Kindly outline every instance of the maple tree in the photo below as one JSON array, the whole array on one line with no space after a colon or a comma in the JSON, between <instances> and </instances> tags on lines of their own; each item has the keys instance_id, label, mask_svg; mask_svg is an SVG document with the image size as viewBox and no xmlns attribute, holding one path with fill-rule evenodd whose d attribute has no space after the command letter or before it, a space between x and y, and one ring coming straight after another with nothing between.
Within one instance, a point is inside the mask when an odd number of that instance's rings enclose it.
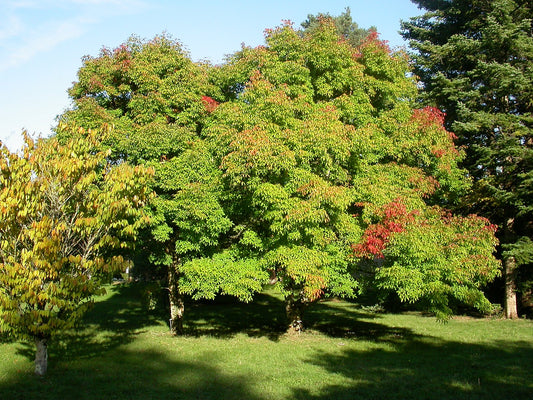
<instances>
[{"instance_id":1,"label":"maple tree","mask_svg":"<svg viewBox=\"0 0 533 400\"><path fill-rule=\"evenodd\" d=\"M169 297L171 330L175 335L182 332L185 305L183 294L212 298L219 292L234 295L244 300L251 300L250 292L260 290L261 284L266 278L262 271L253 269L246 272L229 262L235 257L227 254L223 255L227 262L223 263L210 257L218 250L221 236L233 225L219 202L223 192L220 183L221 173L214 162L202 137L202 131L206 118L217 109L218 100L224 97L218 88L209 81L209 65L192 62L180 43L163 34L145 42L134 37L114 50L104 48L97 57L85 57L83 65L78 72L78 80L69 91L76 106L64 114L61 120L72 121L88 128L107 123L116 127L111 135L102 142L102 148L111 149L110 159L137 165L148 165L156 171L150 185L156 195L146 207L151 219L150 232L143 236L142 252L137 256L153 270L162 269L166 277Z\"/></svg>"},{"instance_id":2,"label":"maple tree","mask_svg":"<svg viewBox=\"0 0 533 400\"><path fill-rule=\"evenodd\" d=\"M442 126L443 115L434 108L415 109L416 82L409 74L408 58L402 52L392 52L374 31L356 48L340 37L332 19L322 18L318 26L306 32L294 30L290 22L266 32L266 45L253 48L244 47L231 58L218 75L220 87L227 97L208 118L204 132L220 165L228 196L224 208L234 223L235 236L276 280L286 302L290 330L301 331L304 310L307 305L326 295L354 297L363 288L361 270L369 273L373 285L403 293L402 301L428 300L440 317L449 316L448 298L453 297L486 311L489 307L480 287L497 275L499 266L493 256L495 242L492 230L484 230L484 240L477 241L476 231L488 223L477 217L447 219L436 204L451 204L468 189L469 183L458 164L463 154L454 147L454 136ZM479 257L477 263L462 266L463 260L449 252L432 265L439 273L409 259L398 257L394 250L415 242L419 224L427 228L427 244L436 252L449 245L453 231L465 238L457 244L464 251L471 247ZM401 279L409 266L425 277L423 294L408 289L410 283ZM463 277L452 284L445 280L455 272ZM474 271L482 269L484 274L468 273L467 269Z\"/></svg>"},{"instance_id":3,"label":"maple tree","mask_svg":"<svg viewBox=\"0 0 533 400\"><path fill-rule=\"evenodd\" d=\"M499 263L493 256L494 246L498 243L494 235L496 227L487 220L476 216L462 217L452 215L436 208L425 210L423 217L418 211L407 213L405 206L401 203L393 202L384 206L380 212L383 216L377 223L369 225L365 231L362 242L353 246L355 256L363 258L362 267L367 267L366 272L374 270L376 262L380 265L375 271L375 283L380 288L396 292L400 300L409 302L424 301L428 309L441 319L445 319L454 312L450 307L450 300L470 305L482 311L488 312L493 308L482 292L483 287L499 275Z\"/></svg>"},{"instance_id":4,"label":"maple tree","mask_svg":"<svg viewBox=\"0 0 533 400\"><path fill-rule=\"evenodd\" d=\"M83 131L85 138L71 140L61 146L55 137L35 142L26 134L23 154L11 153L3 146L0 153L0 329L17 337L34 340L36 345L35 373L43 376L47 369L47 343L55 335L79 322L83 314L92 303L93 296L102 293L102 280L119 271L123 271L128 264L124 258L131 250L137 231L145 221L142 210L148 197L146 185L151 171L141 167L132 167L126 164L113 166L106 162L106 153L94 151L102 132ZM58 129L68 132L81 130L61 125Z\"/></svg>"},{"instance_id":5,"label":"maple tree","mask_svg":"<svg viewBox=\"0 0 533 400\"><path fill-rule=\"evenodd\" d=\"M289 331L301 331L305 307L325 296L354 297L369 286L398 292L404 301L426 302L443 319L452 312L451 298L486 311L489 307L480 287L498 274L499 265L492 254L496 243L490 223L480 217L449 217L441 207L452 205L468 191L470 182L458 165L464 154L454 146L454 135L443 127L444 114L432 107L416 108L417 87L405 53L392 51L374 30L357 47L341 36L333 20L321 16L312 30L295 30L289 20L278 28L265 30L266 44L255 48L243 47L219 67L192 63L179 44L161 36L145 43L134 39L113 51L105 50L97 58L87 58L70 93L77 106L62 117L87 126L113 123L116 133L101 144L112 149L111 159L152 166L156 173L151 185L157 195L147 207L152 218L151 237L144 245L150 262L167 267L173 331L179 331L183 314L183 292L195 298L212 298L222 292L249 301L269 278L278 285L286 301ZM423 237L434 254L444 253L428 266L415 255ZM410 268L418 274L424 290L418 292L405 277ZM457 251L447 251L456 244Z\"/></svg>"}]
</instances>

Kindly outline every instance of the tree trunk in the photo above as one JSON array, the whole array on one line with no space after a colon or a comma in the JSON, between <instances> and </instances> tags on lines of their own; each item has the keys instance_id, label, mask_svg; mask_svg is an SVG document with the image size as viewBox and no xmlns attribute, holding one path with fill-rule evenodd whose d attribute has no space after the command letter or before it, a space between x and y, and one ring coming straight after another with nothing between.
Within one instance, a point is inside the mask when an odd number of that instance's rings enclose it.
<instances>
[{"instance_id":1,"label":"tree trunk","mask_svg":"<svg viewBox=\"0 0 533 400\"><path fill-rule=\"evenodd\" d=\"M47 339L37 338L35 340L36 347L35 364L35 374L40 376L44 376L46 374L47 370L48 355L47 350Z\"/></svg>"},{"instance_id":2,"label":"tree trunk","mask_svg":"<svg viewBox=\"0 0 533 400\"><path fill-rule=\"evenodd\" d=\"M517 302L516 289L516 284L517 266L515 257L509 256L504 260L505 270L505 314L507 319L514 319L518 318Z\"/></svg>"},{"instance_id":3,"label":"tree trunk","mask_svg":"<svg viewBox=\"0 0 533 400\"><path fill-rule=\"evenodd\" d=\"M292 334L300 333L304 330L303 319L303 315L305 310L306 304L299 296L295 296L292 294L286 298L286 314L289 325L287 333Z\"/></svg>"},{"instance_id":4,"label":"tree trunk","mask_svg":"<svg viewBox=\"0 0 533 400\"><path fill-rule=\"evenodd\" d=\"M170 330L172 335L179 335L183 333L183 325L184 303L182 295L179 288L179 273L178 269L179 261L174 255L172 265L169 266L168 278L170 309Z\"/></svg>"}]
</instances>

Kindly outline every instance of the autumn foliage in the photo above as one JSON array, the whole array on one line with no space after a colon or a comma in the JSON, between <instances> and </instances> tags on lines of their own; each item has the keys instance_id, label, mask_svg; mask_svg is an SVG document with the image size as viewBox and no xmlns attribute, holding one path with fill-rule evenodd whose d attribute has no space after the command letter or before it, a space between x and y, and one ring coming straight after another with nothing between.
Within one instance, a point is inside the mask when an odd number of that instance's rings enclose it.
<instances>
[{"instance_id":1,"label":"autumn foliage","mask_svg":"<svg viewBox=\"0 0 533 400\"><path fill-rule=\"evenodd\" d=\"M462 156L453 143L454 136L443 128L443 112L431 107L415 108L416 83L407 73L409 69L406 54L393 52L374 32L356 48L338 36L331 20L323 19L316 30L301 34L288 24L266 31L266 46L244 48L223 69L228 75L228 87L243 88L235 98L219 105L205 131L214 148L232 204L236 204L233 217L261 240L256 253L270 274L279 277L278 284L290 307L306 305L324 295L356 296L361 284L354 272L362 268L376 279L371 282L381 288L401 292L403 301L429 300L442 315L448 314L447 299L453 297L487 311L487 302L469 300L483 298L480 286L485 280L467 271L487 269L489 277L494 277L499 267L492 254L495 243L490 233L482 240L477 239L477 231L483 223L477 219L448 219L438 203L452 202L468 189L468 182L458 165ZM457 242L458 252L445 251L434 268L447 273L430 271L410 257L397 257L395 252L403 245L414 251L416 236L425 229L426 248L438 252ZM409 292L401 285L404 268L416 266L417 270L410 275L429 274L424 287L444 285L448 274L470 276L452 290ZM466 268L465 260L454 256L470 249L484 255ZM467 286L472 296L459 295ZM454 229L463 232L454 237Z\"/></svg>"},{"instance_id":2,"label":"autumn foliage","mask_svg":"<svg viewBox=\"0 0 533 400\"><path fill-rule=\"evenodd\" d=\"M37 344L36 373L42 376L46 371L46 341L61 331L77 324L90 305L95 294L101 293L102 278L124 270L128 264L127 258L139 228L146 222L142 210L148 199L149 191L146 187L151 171L145 168L124 164L114 167L107 164L106 153L94 151L101 133L88 131L78 127L59 126L66 131L73 131L88 137L78 138L60 146L56 138L35 142L25 135L26 144L22 154L9 153L6 148L0 149L0 330L16 337L35 340Z\"/></svg>"},{"instance_id":3,"label":"autumn foliage","mask_svg":"<svg viewBox=\"0 0 533 400\"><path fill-rule=\"evenodd\" d=\"M414 222L415 216L419 213L415 211L408 212L406 206L399 200L386 204L379 213L382 217L380 221L367 227L360 243L353 244L352 248L356 257L371 258L375 257L380 258L384 258L383 251L389 243L389 237L395 233L404 232L407 224Z\"/></svg>"},{"instance_id":4,"label":"autumn foliage","mask_svg":"<svg viewBox=\"0 0 533 400\"><path fill-rule=\"evenodd\" d=\"M206 110L209 113L213 112L218 106L219 104L217 101L212 98L208 96L202 96L202 103L203 103Z\"/></svg>"}]
</instances>

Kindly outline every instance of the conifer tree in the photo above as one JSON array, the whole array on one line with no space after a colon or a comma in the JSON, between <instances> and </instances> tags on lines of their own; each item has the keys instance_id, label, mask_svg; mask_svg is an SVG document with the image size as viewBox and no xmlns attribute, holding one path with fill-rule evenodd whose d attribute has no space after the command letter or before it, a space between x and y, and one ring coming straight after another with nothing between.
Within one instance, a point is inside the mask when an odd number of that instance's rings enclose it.
<instances>
[{"instance_id":1,"label":"conifer tree","mask_svg":"<svg viewBox=\"0 0 533 400\"><path fill-rule=\"evenodd\" d=\"M458 136L457 144L466 148L466 156L462 164L474 181L473 191L466 199L464 206L467 211L481 213L499 226L498 235L502 244L501 253L505 267L506 301L506 315L510 318L517 318L516 293L519 275L524 286L533 258L533 129L533 4L526 0L486 0L482 1L460 0L445 1L437 0L412 0L427 12L402 24L402 33L414 50L415 71L423 84L423 98L426 103L437 107L446 113L445 126Z\"/></svg>"},{"instance_id":2,"label":"conifer tree","mask_svg":"<svg viewBox=\"0 0 533 400\"><path fill-rule=\"evenodd\" d=\"M347 41L351 46L356 47L362 44L369 34L378 30L373 26L368 29L361 28L352 18L350 7L347 7L339 16L332 16L328 13L319 13L315 15L309 14L306 20L301 23L303 30L302 34L305 33L310 33L319 28L322 20L326 19L330 19L334 22L338 35Z\"/></svg>"}]
</instances>

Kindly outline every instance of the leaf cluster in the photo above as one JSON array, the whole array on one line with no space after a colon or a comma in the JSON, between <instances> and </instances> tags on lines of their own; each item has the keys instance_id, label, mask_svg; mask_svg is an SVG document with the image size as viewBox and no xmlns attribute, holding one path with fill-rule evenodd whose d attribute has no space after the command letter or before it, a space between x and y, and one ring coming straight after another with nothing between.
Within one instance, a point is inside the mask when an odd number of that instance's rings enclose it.
<instances>
[{"instance_id":1,"label":"leaf cluster","mask_svg":"<svg viewBox=\"0 0 533 400\"><path fill-rule=\"evenodd\" d=\"M514 0L469 1L455 0L446 2L414 1L426 10L424 14L403 23L403 36L410 40L413 53L415 69L423 84L424 100L446 111L445 126L457 135L457 143L465 148L465 157L462 163L474 181L473 192L463 200L462 210L481 213L500 226L498 235L503 243L515 243L523 237L533 237L532 225L533 211L531 177L533 163L533 90L533 63L532 6L530 1Z\"/></svg>"}]
</instances>

